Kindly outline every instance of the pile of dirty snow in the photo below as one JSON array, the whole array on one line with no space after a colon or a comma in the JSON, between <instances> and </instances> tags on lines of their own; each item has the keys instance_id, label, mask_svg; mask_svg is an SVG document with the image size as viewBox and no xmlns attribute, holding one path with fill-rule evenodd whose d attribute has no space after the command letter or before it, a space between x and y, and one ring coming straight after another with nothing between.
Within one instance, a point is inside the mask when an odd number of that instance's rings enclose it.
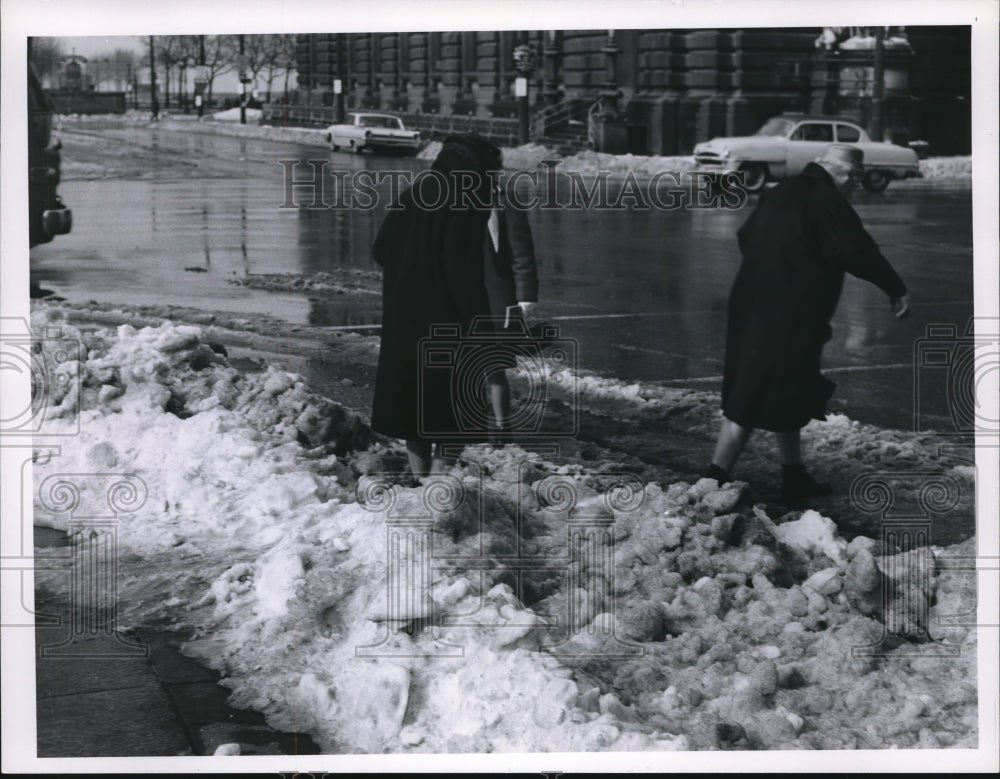
<instances>
[{"instance_id":1,"label":"pile of dirty snow","mask_svg":"<svg viewBox=\"0 0 1000 779\"><path fill-rule=\"evenodd\" d=\"M238 106L223 111L215 112L211 115L212 120L232 122L239 122L241 118L241 110ZM259 123L262 115L262 110L254 108L245 108L245 117L247 122L251 122Z\"/></svg>"},{"instance_id":2,"label":"pile of dirty snow","mask_svg":"<svg viewBox=\"0 0 1000 779\"><path fill-rule=\"evenodd\" d=\"M356 413L310 392L299 377L276 369L243 376L197 327L170 325L80 333L55 308L35 312L32 327L82 341L81 360L66 362L59 391L48 394L44 434L63 435L59 456L35 463L36 523L68 530L70 511L45 490L63 474L74 474L81 503L104 500L108 474L128 473L146 492L117 522L121 612L125 624L172 624L189 655L220 672L235 705L262 711L274 728L308 732L330 753L973 747L976 743L976 631L938 619L975 609L975 578L942 565L942 557L974 554L974 539L954 548L902 551L860 535L847 544L831 520L814 511L774 517L748 502L745 483L684 482L633 467L623 454L599 449L586 458L509 447L469 446L449 472L408 487L401 445L376 437ZM656 400L637 393L630 414Z\"/></svg>"},{"instance_id":3,"label":"pile of dirty snow","mask_svg":"<svg viewBox=\"0 0 1000 779\"><path fill-rule=\"evenodd\" d=\"M971 179L972 173L972 156L956 156L954 157L939 157L920 160L918 164L921 175L926 179Z\"/></svg>"}]
</instances>

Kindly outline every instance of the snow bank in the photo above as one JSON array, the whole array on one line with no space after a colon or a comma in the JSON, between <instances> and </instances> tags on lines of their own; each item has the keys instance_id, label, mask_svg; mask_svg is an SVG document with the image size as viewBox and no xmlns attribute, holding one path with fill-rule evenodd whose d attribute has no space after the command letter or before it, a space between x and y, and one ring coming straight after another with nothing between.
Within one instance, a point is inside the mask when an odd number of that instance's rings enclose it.
<instances>
[{"instance_id":1,"label":"snow bank","mask_svg":"<svg viewBox=\"0 0 1000 779\"><path fill-rule=\"evenodd\" d=\"M245 377L197 327L172 325L80 334L54 308L35 312L32 326L84 342L83 360L68 367L60 391L48 394L44 434L80 433L63 438L60 456L35 464L36 522L66 529L67 513L53 513L43 494L48 477L76 473L82 501L100 500L104 474L126 472L143 481L148 492L144 505L118 519L123 620L172 624L189 638L184 651L221 672L233 704L263 711L272 727L309 731L328 753L940 747L976 744L975 631L966 627L937 628L937 616L968 612L975 600L975 579L955 570L938 571L931 549L909 552L919 564L868 538L845 543L830 520L813 511L783 522L748 502L746 485L639 477L622 454L599 450L587 456L543 456L518 447L468 446L453 470L415 487L400 483L403 451L373 435L359 416L310 392L299 377L274 369ZM635 420L667 402L667 395L618 389L618 409ZM611 383L594 382L583 402L610 409L616 392ZM886 627L918 641L883 643ZM975 554L973 541L933 555Z\"/></svg>"},{"instance_id":2,"label":"snow bank","mask_svg":"<svg viewBox=\"0 0 1000 779\"><path fill-rule=\"evenodd\" d=\"M241 118L241 111L239 107L234 107L227 110L213 113L211 118L218 121L232 121L239 122ZM253 108L245 108L245 117L248 122L252 122L259 123L262 115L262 110Z\"/></svg>"},{"instance_id":3,"label":"snow bank","mask_svg":"<svg viewBox=\"0 0 1000 779\"><path fill-rule=\"evenodd\" d=\"M970 179L972 175L972 156L957 156L953 157L928 158L919 161L919 169L924 179Z\"/></svg>"}]
</instances>

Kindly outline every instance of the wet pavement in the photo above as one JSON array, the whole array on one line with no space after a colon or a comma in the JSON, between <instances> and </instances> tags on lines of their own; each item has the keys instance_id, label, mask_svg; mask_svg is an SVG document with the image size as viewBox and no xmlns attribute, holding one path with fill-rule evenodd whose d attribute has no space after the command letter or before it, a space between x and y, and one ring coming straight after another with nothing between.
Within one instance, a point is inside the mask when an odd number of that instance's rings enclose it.
<instances>
[{"instance_id":1,"label":"wet pavement","mask_svg":"<svg viewBox=\"0 0 1000 779\"><path fill-rule=\"evenodd\" d=\"M372 269L370 250L383 210L289 207L286 174L292 160L327 160L328 171L399 170L412 174L427 167L424 161L333 153L323 147L138 127L63 133L66 158L85 169L88 158L106 166L108 179L64 181L60 191L74 210L74 232L32 252L32 279L70 301L139 305L171 304L247 315L262 314L307 327L372 326L380 320L379 296L263 291L229 283L256 274L311 273L343 268ZM562 336L576 340L581 365L588 370L630 381L658 381L710 390L720 387L727 295L739 261L734 234L753 206L753 199L741 209L539 210L532 213L544 315L560 324ZM911 289L912 317L902 322L890 317L886 296L870 285L848 277L823 364L839 388L830 409L885 427L911 429L918 409L921 425L950 426L946 393L923 393L920 410L914 406L914 353L931 324L951 325L960 335L973 312L971 191L967 188L925 186L894 185L878 196L858 191L852 200L864 223ZM331 203L338 197L333 177L322 198ZM300 205L310 202L308 190L293 191ZM311 169L300 163L294 175L307 178Z\"/></svg>"},{"instance_id":2,"label":"wet pavement","mask_svg":"<svg viewBox=\"0 0 1000 779\"><path fill-rule=\"evenodd\" d=\"M37 757L118 757L212 755L221 744L239 744L242 755L292 755L317 754L319 749L307 734L275 732L260 713L232 708L227 703L230 691L218 684L219 675L179 653L180 636L162 626L146 625L124 632L117 631L117 616L94 605L72 603L60 579L70 577L67 563L65 573L47 585L36 583L35 608ZM61 552L69 552L67 534L41 527L35 527L36 557L48 561L51 571Z\"/></svg>"}]
</instances>

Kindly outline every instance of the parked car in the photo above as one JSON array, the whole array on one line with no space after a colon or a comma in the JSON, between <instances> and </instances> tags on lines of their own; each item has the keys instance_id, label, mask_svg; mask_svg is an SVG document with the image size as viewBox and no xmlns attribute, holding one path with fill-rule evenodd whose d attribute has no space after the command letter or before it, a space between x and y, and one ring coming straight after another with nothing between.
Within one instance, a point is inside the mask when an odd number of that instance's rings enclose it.
<instances>
[{"instance_id":1,"label":"parked car","mask_svg":"<svg viewBox=\"0 0 1000 779\"><path fill-rule=\"evenodd\" d=\"M694 154L698 170L721 171L744 171L747 191L758 191L769 181L776 181L800 173L807 163L820 156L825 148L832 143L846 143L861 149L864 155L865 172L861 183L870 192L884 191L891 180L920 176L917 153L910 148L872 140L864 129L850 120L837 117L785 114L768 120L755 135L749 136L715 138L695 146Z\"/></svg>"},{"instance_id":2,"label":"parked car","mask_svg":"<svg viewBox=\"0 0 1000 779\"><path fill-rule=\"evenodd\" d=\"M415 155L423 145L419 131L405 129L401 118L388 114L360 112L348 112L345 123L331 125L327 130L327 139L334 151L344 148L358 152L369 150L373 152L394 152Z\"/></svg>"},{"instance_id":3,"label":"parked car","mask_svg":"<svg viewBox=\"0 0 1000 779\"><path fill-rule=\"evenodd\" d=\"M29 202L29 243L31 247L51 241L55 235L70 233L72 223L72 211L64 205L57 192L61 171L61 142L51 129L55 111L53 103L43 90L30 62L28 68L28 146Z\"/></svg>"}]
</instances>

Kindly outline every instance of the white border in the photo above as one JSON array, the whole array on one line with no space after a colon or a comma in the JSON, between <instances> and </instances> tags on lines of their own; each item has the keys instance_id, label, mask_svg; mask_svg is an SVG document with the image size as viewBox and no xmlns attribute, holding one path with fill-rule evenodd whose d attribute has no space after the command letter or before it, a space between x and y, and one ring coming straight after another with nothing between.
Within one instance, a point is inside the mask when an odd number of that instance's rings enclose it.
<instances>
[{"instance_id":1,"label":"white border","mask_svg":"<svg viewBox=\"0 0 1000 779\"><path fill-rule=\"evenodd\" d=\"M817 27L850 24L922 25L971 24L973 32L973 159L975 310L977 317L997 317L1000 276L997 237L998 189L998 6L995 0L960 0L916 3L846 0L757 0L750 2L711 0L512 0L500 1L378 0L216 0L211 3L185 0L139 5L135 0L2 0L2 17L2 106L0 222L0 316L29 316L26 176L23 169L26 156L26 35L59 36L338 31L636 28L728 27ZM774 752L596 753L509 755L441 755L129 758L35 759L33 633L26 628L8 628L0 640L3 680L3 771L87 772L402 771L410 772L509 771L617 772L624 771L824 771L949 772L998 770L998 630L979 629L980 748L976 750L914 750ZM977 494L979 554L998 556L998 485L984 476L1000 473L996 440L982 440L977 453ZM980 576L979 622L995 624L999 594L994 572Z\"/></svg>"}]
</instances>

